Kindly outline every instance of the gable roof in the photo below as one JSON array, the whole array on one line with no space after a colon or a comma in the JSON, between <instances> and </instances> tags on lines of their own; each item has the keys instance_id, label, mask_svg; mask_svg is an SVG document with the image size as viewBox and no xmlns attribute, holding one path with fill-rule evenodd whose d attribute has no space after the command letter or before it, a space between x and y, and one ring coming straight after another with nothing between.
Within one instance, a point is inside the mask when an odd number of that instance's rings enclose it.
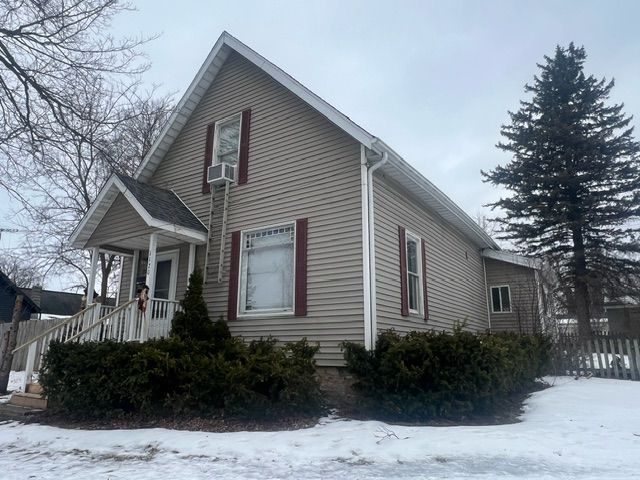
<instances>
[{"instance_id":1,"label":"gable roof","mask_svg":"<svg viewBox=\"0 0 640 480\"><path fill-rule=\"evenodd\" d=\"M214 80L231 51L235 51L304 101L368 149L379 155L386 154L389 162L380 169L413 194L463 233L480 248L500 249L490 236L457 205L453 201L382 141L368 132L285 72L225 31L218 39L190 85L181 99L158 137L136 172L135 179L144 182L148 181Z\"/></svg>"},{"instance_id":2,"label":"gable roof","mask_svg":"<svg viewBox=\"0 0 640 480\"><path fill-rule=\"evenodd\" d=\"M195 230L196 231L207 232L207 228L202 223L191 211L173 191L164 189L140 182L128 176L117 174L118 178L122 181L128 191L132 193L142 206L153 218L170 223Z\"/></svg>"},{"instance_id":3,"label":"gable roof","mask_svg":"<svg viewBox=\"0 0 640 480\"><path fill-rule=\"evenodd\" d=\"M182 201L175 192L140 182L130 177L114 173L107 181L89 210L72 234L70 240L74 247L83 248L99 223L120 193L128 200L147 225L194 240L202 242L206 241L207 229L197 217Z\"/></svg>"}]
</instances>

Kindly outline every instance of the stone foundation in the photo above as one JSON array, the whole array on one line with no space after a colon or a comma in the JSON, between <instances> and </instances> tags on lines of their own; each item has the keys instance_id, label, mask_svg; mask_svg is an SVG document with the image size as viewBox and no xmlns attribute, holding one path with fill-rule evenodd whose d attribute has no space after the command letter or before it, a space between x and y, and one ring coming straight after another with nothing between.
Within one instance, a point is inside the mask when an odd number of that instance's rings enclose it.
<instances>
[{"instance_id":1,"label":"stone foundation","mask_svg":"<svg viewBox=\"0 0 640 480\"><path fill-rule=\"evenodd\" d=\"M352 386L356 379L343 367L316 367L316 373L320 383L321 389L325 396L329 408L335 408L342 412L350 411L356 406L357 402L356 396Z\"/></svg>"}]
</instances>

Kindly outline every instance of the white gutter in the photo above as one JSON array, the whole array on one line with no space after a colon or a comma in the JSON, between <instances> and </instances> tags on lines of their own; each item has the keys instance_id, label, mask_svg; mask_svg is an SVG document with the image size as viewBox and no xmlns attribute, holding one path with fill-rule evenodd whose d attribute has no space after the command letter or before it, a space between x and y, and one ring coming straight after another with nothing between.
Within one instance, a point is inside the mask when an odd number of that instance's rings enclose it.
<instances>
[{"instance_id":1,"label":"white gutter","mask_svg":"<svg viewBox=\"0 0 640 480\"><path fill-rule=\"evenodd\" d=\"M369 273L368 277L369 283L369 306L370 324L368 328L365 325L365 347L374 348L377 335L377 309L376 280L375 249L375 223L374 192L373 173L388 162L388 157L387 152L382 152L382 159L367 169L367 176L366 180L368 193L367 200L368 220L367 218L368 234L368 267ZM364 230L364 218L363 216L363 232ZM366 336L368 331L369 337Z\"/></svg>"}]
</instances>

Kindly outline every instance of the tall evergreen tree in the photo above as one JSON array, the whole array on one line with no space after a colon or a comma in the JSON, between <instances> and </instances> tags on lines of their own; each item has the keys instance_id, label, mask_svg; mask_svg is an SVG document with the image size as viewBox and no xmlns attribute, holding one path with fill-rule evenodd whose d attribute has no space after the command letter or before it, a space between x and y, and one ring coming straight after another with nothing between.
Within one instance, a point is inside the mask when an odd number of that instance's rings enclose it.
<instances>
[{"instance_id":1,"label":"tall evergreen tree","mask_svg":"<svg viewBox=\"0 0 640 480\"><path fill-rule=\"evenodd\" d=\"M591 315L590 286L599 285L614 294L627 294L634 286L634 279L640 270L638 234L640 230L637 222L640 212L640 145L633 138L632 118L624 113L622 104L609 105L607 101L615 82L584 75L583 69L586 56L584 48L571 44L567 48L557 47L553 58L547 56L532 84L525 86L525 91L532 94L531 100L521 102L518 112L509 112L511 122L500 129L505 141L496 147L511 154L513 158L505 165L482 173L486 181L509 190L511 194L490 205L502 209L506 215L501 220L502 238L512 241L523 253L544 255L554 262L560 280L570 287L575 305L580 337L591 337L590 319Z\"/></svg>"},{"instance_id":2,"label":"tall evergreen tree","mask_svg":"<svg viewBox=\"0 0 640 480\"><path fill-rule=\"evenodd\" d=\"M214 324L210 320L206 303L203 297L203 275L199 269L195 269L189 278L189 282L184 299L180 301L181 311L175 312L172 322L171 336L179 337L185 340L210 341L214 338L215 332Z\"/></svg>"}]
</instances>

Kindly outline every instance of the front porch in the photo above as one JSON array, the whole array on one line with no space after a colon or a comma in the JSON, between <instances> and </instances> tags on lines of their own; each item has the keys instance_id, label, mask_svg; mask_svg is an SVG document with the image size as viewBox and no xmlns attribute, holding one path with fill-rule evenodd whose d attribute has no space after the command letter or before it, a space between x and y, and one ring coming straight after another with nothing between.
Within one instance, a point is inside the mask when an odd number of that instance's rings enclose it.
<instances>
[{"instance_id":1,"label":"front porch","mask_svg":"<svg viewBox=\"0 0 640 480\"><path fill-rule=\"evenodd\" d=\"M14 352L28 348L25 384L31 383L34 372L39 370L43 356L52 341L73 342L112 340L117 342L142 341L169 336L173 316L179 307L178 297L182 295L195 266L197 245L204 245L207 239L207 229L174 192L140 183L130 178L114 174L109 180L88 213L73 233L71 240L75 247L90 250L91 254L86 297L86 308L15 349ZM116 306L101 305L101 298L94 298L95 288L101 253L116 255L122 259ZM148 289L148 299L145 305L139 305L138 298L145 284Z\"/></svg>"},{"instance_id":2,"label":"front porch","mask_svg":"<svg viewBox=\"0 0 640 480\"><path fill-rule=\"evenodd\" d=\"M195 266L196 246L207 241L207 229L174 192L138 182L128 177L114 174L102 190L88 213L73 233L71 240L76 248L91 249L91 262L88 277L87 305L93 303L94 286L101 252L119 256L123 260L118 293L118 305L135 299L144 285L148 286L150 298L175 301L179 284L184 285Z\"/></svg>"}]
</instances>

